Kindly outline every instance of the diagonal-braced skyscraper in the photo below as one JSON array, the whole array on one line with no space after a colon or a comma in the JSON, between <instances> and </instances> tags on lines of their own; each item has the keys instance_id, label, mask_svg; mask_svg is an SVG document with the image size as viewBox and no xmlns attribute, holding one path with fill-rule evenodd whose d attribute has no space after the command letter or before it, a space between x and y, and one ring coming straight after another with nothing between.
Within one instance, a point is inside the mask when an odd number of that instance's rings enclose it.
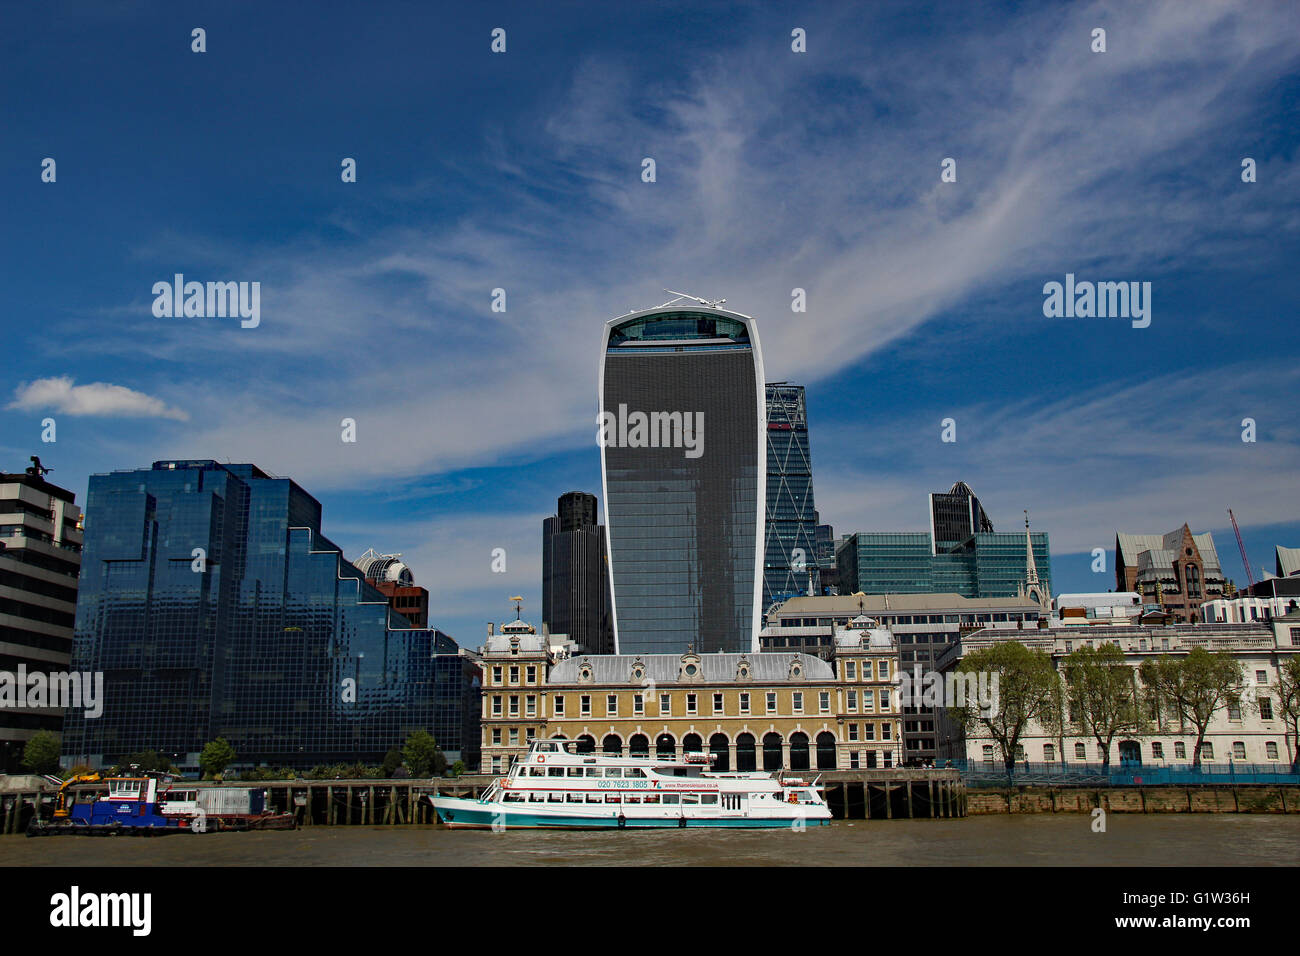
<instances>
[{"instance_id":1,"label":"diagonal-braced skyscraper","mask_svg":"<svg viewBox=\"0 0 1300 956\"><path fill-rule=\"evenodd\" d=\"M817 559L816 518L804 386L773 382L766 386L767 487L763 605L765 609L773 603L794 596L821 593L821 577Z\"/></svg>"}]
</instances>

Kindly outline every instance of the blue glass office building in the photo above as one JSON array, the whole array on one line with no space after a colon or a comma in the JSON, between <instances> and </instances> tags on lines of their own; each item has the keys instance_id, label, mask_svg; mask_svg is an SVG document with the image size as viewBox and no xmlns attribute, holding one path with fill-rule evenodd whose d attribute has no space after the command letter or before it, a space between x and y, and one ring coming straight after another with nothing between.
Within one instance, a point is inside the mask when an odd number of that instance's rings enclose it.
<instances>
[{"instance_id":1,"label":"blue glass office building","mask_svg":"<svg viewBox=\"0 0 1300 956\"><path fill-rule=\"evenodd\" d=\"M882 532L851 534L839 542L835 551L840 594L954 593L970 598L1016 597L1030 575L1025 533L979 532L947 550L936 551L930 533ZM1042 531L1029 533L1037 576L1044 589L1050 594L1050 555L1048 535Z\"/></svg>"},{"instance_id":2,"label":"blue glass office building","mask_svg":"<svg viewBox=\"0 0 1300 956\"><path fill-rule=\"evenodd\" d=\"M193 766L205 742L224 736L237 751L237 765L261 763L306 768L326 762L377 762L415 730L430 731L449 758L475 763L479 736L476 670L449 636L435 629L414 629L322 533L320 504L290 479L269 476L254 465L185 460L153 463L153 468L91 476L86 505L86 530L75 626L73 668L105 673L105 712L95 720L69 710L64 731L65 760L103 765L142 750L157 750L183 766Z\"/></svg>"},{"instance_id":3,"label":"blue glass office building","mask_svg":"<svg viewBox=\"0 0 1300 956\"><path fill-rule=\"evenodd\" d=\"M600 372L601 452L616 653L734 652L756 651L761 624L763 533L766 487L765 388L757 332L753 318L714 307L664 307L629 314L605 324Z\"/></svg>"},{"instance_id":4,"label":"blue glass office building","mask_svg":"<svg viewBox=\"0 0 1300 956\"><path fill-rule=\"evenodd\" d=\"M819 551L804 386L780 383L766 385L767 487L763 608L793 596L822 593L818 555Z\"/></svg>"}]
</instances>

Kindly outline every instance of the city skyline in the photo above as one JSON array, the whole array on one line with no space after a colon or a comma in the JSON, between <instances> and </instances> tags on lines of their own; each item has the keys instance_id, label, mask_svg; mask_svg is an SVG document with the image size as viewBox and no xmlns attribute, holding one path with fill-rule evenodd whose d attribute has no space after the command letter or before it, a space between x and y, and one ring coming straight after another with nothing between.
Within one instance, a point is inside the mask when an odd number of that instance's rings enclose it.
<instances>
[{"instance_id":1,"label":"city skyline","mask_svg":"<svg viewBox=\"0 0 1300 956\"><path fill-rule=\"evenodd\" d=\"M800 16L809 52L791 53L789 15L745 8L608 10L597 53L543 11L512 12L508 53L492 56L485 27L472 13L443 13L397 37L326 23L302 42L315 52L320 82L306 90L266 38L300 34L292 14L235 10L205 14L211 43L203 57L189 52L189 22L108 10L68 31L33 9L13 12L12 29L26 40L0 63L0 79L27 92L13 103L2 166L12 229L0 237L8 266L6 326L23 361L0 400L0 451L15 471L36 453L82 502L91 476L171 457L252 461L312 488L329 515L326 530L351 560L370 547L402 554L430 595L430 622L468 646L522 593L527 617L541 620L539 525L559 492L599 489L595 329L611 315L663 301L662 286L718 297L759 321L770 379L804 383L817 458L817 510L839 532L925 528L925 492L967 481L1006 523L1024 508L1053 541L1054 591L1113 587L1115 531L1189 525L1227 544L1233 506L1256 571L1300 539L1293 490L1300 438L1286 408L1300 375L1283 360L1300 335L1284 318L1295 299L1295 54L1280 8L1156 6L999 12L881 7L860 18L828 9ZM1043 284L1066 278L1152 282L1151 323L1044 316ZM261 282L260 321L155 316L153 286L180 274L195 281ZM669 29L690 68L665 76L658 47L640 41ZM1110 31L1106 54L1087 48L1096 22ZM430 34L447 40L438 63L421 54ZM1244 584L1239 560L1226 548L1224 574ZM40 182L42 158L58 160L57 181ZM357 421L357 443L339 441L342 419ZM410 122L413 114L445 117L438 131ZM57 419L58 441L40 442L44 418ZM340 181L343 158L356 158L357 182ZM1242 182L1242 158L1258 162L1258 181ZM1258 422L1257 442L1240 441L1244 418ZM46 117L73 111L80 122L51 127ZM507 572L491 571L493 548L505 549ZM1090 571L1095 547L1107 550L1104 573ZM792 312L792 289L805 290L807 312ZM956 159L956 182L940 180L946 157ZM644 158L656 159L656 182L642 181ZM492 312L495 288L506 290L506 312ZM940 439L951 417L957 442Z\"/></svg>"}]
</instances>

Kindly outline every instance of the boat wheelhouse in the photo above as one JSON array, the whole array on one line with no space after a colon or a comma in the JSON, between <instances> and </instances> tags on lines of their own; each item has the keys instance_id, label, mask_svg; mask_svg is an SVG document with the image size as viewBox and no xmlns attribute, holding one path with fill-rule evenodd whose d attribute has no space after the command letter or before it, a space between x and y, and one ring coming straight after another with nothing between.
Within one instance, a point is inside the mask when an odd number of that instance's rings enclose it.
<instances>
[{"instance_id":1,"label":"boat wheelhouse","mask_svg":"<svg viewBox=\"0 0 1300 956\"><path fill-rule=\"evenodd\" d=\"M497 777L478 799L429 797L441 821L449 826L501 829L515 828L800 827L830 824L831 814L815 780L811 782L765 772L712 772L712 754L688 753L680 758L626 757L581 752L576 741L554 738L534 741L529 750L504 777Z\"/></svg>"}]
</instances>

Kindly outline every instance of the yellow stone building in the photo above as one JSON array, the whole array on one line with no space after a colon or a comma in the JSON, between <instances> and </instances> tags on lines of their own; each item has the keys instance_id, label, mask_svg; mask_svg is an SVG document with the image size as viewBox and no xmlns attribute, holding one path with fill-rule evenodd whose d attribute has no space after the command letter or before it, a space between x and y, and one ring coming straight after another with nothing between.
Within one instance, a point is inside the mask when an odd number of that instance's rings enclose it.
<instances>
[{"instance_id":1,"label":"yellow stone building","mask_svg":"<svg viewBox=\"0 0 1300 956\"><path fill-rule=\"evenodd\" d=\"M562 647L553 648L524 621L505 623L480 651L483 678L483 772L504 773L534 738L560 736L577 740L588 749L619 755L671 757L687 752L711 752L714 770L851 769L898 766L902 756L897 686L898 652L891 634L862 616L837 633L831 662L795 652L617 655L571 655Z\"/></svg>"}]
</instances>

